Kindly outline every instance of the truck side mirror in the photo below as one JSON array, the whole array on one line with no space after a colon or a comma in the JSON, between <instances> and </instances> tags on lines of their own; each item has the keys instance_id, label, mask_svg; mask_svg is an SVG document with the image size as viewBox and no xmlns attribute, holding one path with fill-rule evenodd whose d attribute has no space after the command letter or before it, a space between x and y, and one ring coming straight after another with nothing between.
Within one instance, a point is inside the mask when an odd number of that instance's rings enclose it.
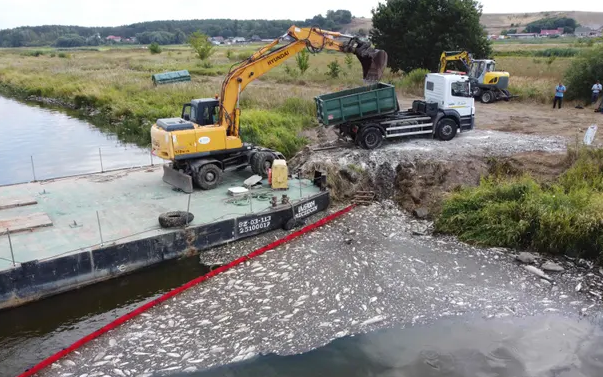
<instances>
[{"instance_id":1,"label":"truck side mirror","mask_svg":"<svg viewBox=\"0 0 603 377\"><path fill-rule=\"evenodd\" d=\"M190 119L190 115L188 114L184 114L183 119L187 121L191 120Z\"/></svg>"}]
</instances>

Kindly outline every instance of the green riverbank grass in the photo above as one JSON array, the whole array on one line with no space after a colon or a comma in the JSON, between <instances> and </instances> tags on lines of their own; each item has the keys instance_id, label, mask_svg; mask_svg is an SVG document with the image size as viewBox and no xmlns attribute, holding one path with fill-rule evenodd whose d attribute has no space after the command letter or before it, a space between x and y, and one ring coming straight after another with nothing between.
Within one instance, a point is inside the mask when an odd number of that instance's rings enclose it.
<instances>
[{"instance_id":1,"label":"green riverbank grass","mask_svg":"<svg viewBox=\"0 0 603 377\"><path fill-rule=\"evenodd\" d=\"M527 175L512 178L495 176L483 179L478 187L460 189L445 199L441 213L436 222L436 228L438 232L456 235L463 241L483 246L498 246L532 250L547 253L577 255L601 261L603 250L603 149L585 149L578 152L571 152L567 157L572 166L553 184L541 184Z\"/></svg>"}]
</instances>

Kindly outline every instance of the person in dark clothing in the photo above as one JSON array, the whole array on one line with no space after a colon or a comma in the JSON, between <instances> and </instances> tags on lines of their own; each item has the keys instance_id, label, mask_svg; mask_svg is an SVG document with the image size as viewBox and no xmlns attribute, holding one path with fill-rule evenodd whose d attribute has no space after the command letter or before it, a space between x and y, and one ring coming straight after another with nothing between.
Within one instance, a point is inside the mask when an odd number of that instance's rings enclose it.
<instances>
[{"instance_id":1,"label":"person in dark clothing","mask_svg":"<svg viewBox=\"0 0 603 377\"><path fill-rule=\"evenodd\" d=\"M562 105L563 96L566 90L566 87L560 82L558 86L556 88L556 93L554 99L553 107L554 109L558 102L558 108L560 109Z\"/></svg>"}]
</instances>

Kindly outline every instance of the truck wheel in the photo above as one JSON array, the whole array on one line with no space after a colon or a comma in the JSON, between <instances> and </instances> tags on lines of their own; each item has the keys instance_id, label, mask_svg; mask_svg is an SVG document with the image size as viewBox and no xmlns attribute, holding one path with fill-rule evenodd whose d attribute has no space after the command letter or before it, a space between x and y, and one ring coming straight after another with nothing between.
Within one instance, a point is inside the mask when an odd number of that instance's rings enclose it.
<instances>
[{"instance_id":1,"label":"truck wheel","mask_svg":"<svg viewBox=\"0 0 603 377\"><path fill-rule=\"evenodd\" d=\"M494 97L493 93L489 90L486 90L482 93L481 98L481 102L484 103L488 103L493 102L494 98Z\"/></svg>"},{"instance_id":2,"label":"truck wheel","mask_svg":"<svg viewBox=\"0 0 603 377\"><path fill-rule=\"evenodd\" d=\"M381 132L378 128L374 127L369 127L360 135L361 139L360 141L362 146L366 149L373 149L377 148L382 145L383 140L383 136Z\"/></svg>"},{"instance_id":3,"label":"truck wheel","mask_svg":"<svg viewBox=\"0 0 603 377\"><path fill-rule=\"evenodd\" d=\"M264 178L268 177L268 170L270 169L275 158L271 153L267 152L257 152L253 161L252 169L254 173L260 175Z\"/></svg>"},{"instance_id":4,"label":"truck wheel","mask_svg":"<svg viewBox=\"0 0 603 377\"><path fill-rule=\"evenodd\" d=\"M455 136L457 132L457 123L453 119L449 118L443 118L438 122L436 132L436 137L443 141L447 141L452 140Z\"/></svg>"},{"instance_id":5,"label":"truck wheel","mask_svg":"<svg viewBox=\"0 0 603 377\"><path fill-rule=\"evenodd\" d=\"M215 188L221 181L223 173L221 168L214 164L206 164L201 167L194 175L195 181L199 187L205 190L209 190Z\"/></svg>"}]
</instances>

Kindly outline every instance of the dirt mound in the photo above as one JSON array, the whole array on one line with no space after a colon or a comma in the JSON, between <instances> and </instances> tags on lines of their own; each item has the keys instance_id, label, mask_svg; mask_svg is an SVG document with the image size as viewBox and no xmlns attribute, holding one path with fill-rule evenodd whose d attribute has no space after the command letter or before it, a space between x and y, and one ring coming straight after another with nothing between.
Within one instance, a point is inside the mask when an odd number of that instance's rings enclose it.
<instances>
[{"instance_id":1,"label":"dirt mound","mask_svg":"<svg viewBox=\"0 0 603 377\"><path fill-rule=\"evenodd\" d=\"M313 175L316 170L326 171L328 184L334 201L352 200L358 191L373 191L377 200L395 199L400 206L409 211L427 209L428 214L437 211L445 194L459 187L477 185L482 177L497 172L512 174L533 173L536 177L555 178L566 168L564 143L557 138L535 137L524 135L518 139L517 135L491 131L473 131L447 142L428 139L411 139L385 143L383 147L370 152L339 141L332 141L306 148L290 160L289 164L293 170L301 169L303 174Z\"/></svg>"}]
</instances>

